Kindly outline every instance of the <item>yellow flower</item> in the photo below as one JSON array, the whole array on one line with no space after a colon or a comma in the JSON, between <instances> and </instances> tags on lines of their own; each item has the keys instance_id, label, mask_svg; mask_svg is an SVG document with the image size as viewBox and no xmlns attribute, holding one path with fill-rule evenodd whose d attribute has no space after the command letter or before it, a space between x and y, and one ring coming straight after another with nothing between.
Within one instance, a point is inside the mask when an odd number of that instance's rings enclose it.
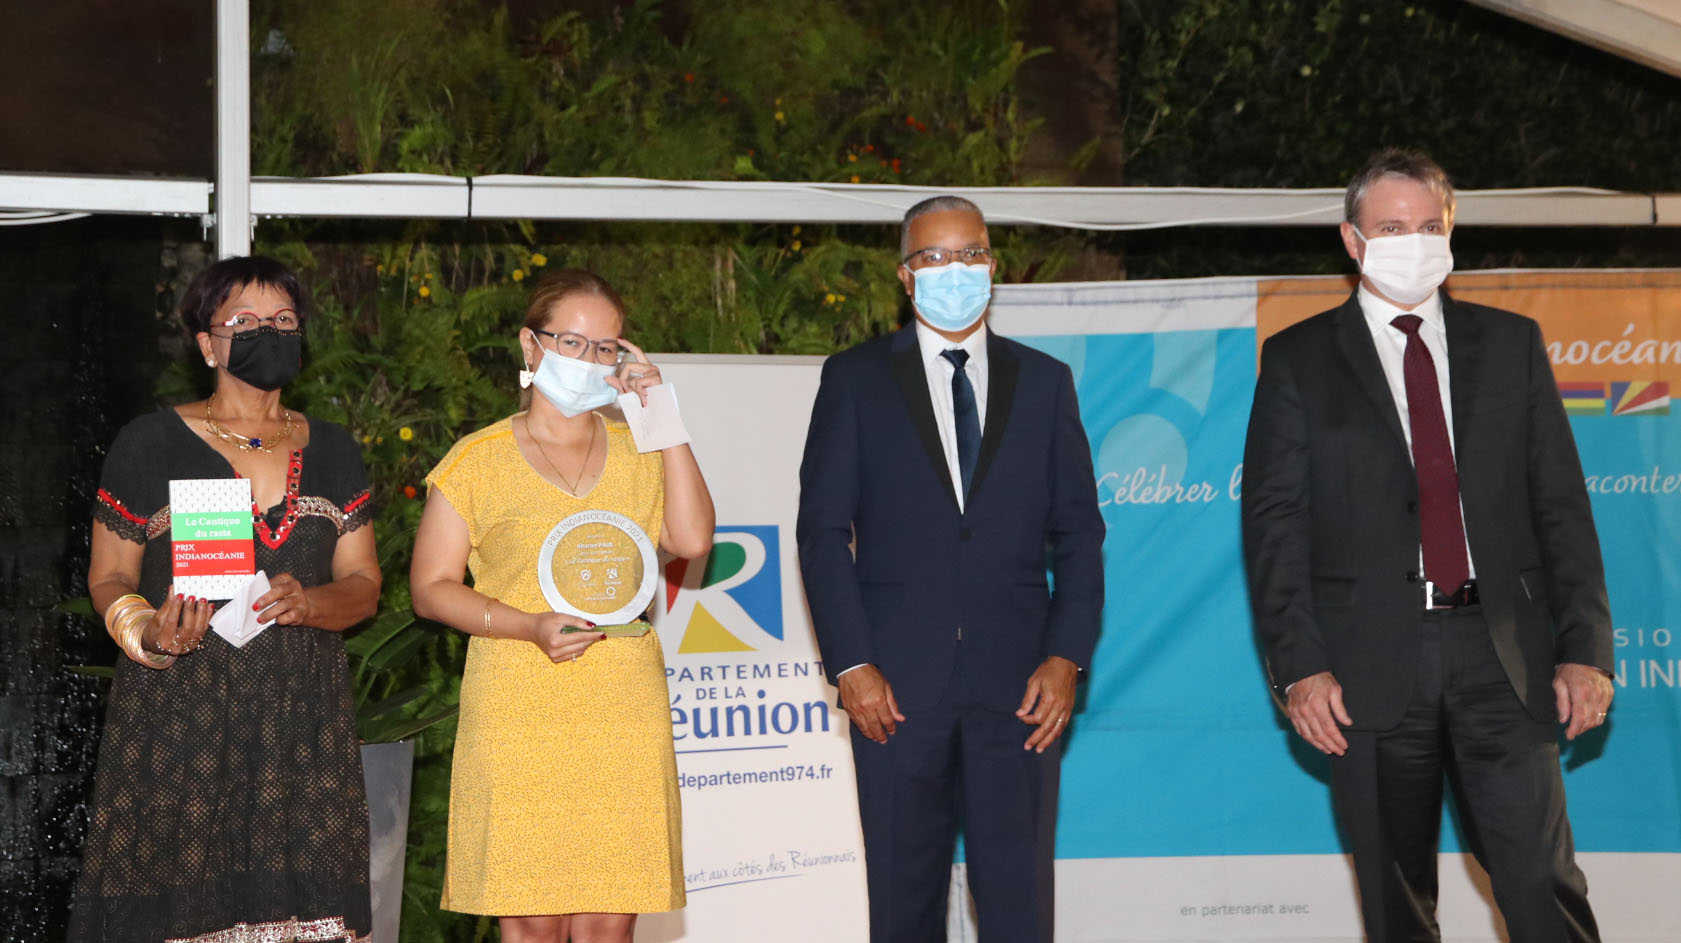
<instances>
[{"instance_id":1,"label":"yellow flower","mask_svg":"<svg viewBox=\"0 0 1681 943\"><path fill-rule=\"evenodd\" d=\"M414 437L414 433L411 427L404 426L399 429L399 438L404 441L411 441Z\"/></svg>"},{"instance_id":2,"label":"yellow flower","mask_svg":"<svg viewBox=\"0 0 1681 943\"><path fill-rule=\"evenodd\" d=\"M431 291L429 287L423 284L420 287L418 291L419 296L423 298L429 297Z\"/></svg>"},{"instance_id":3,"label":"yellow flower","mask_svg":"<svg viewBox=\"0 0 1681 943\"><path fill-rule=\"evenodd\" d=\"M365 445L372 443L372 436L368 434L364 434L361 438L361 443Z\"/></svg>"},{"instance_id":4,"label":"yellow flower","mask_svg":"<svg viewBox=\"0 0 1681 943\"><path fill-rule=\"evenodd\" d=\"M858 158L855 153L848 153L847 158L848 162L856 162Z\"/></svg>"},{"instance_id":5,"label":"yellow flower","mask_svg":"<svg viewBox=\"0 0 1681 943\"><path fill-rule=\"evenodd\" d=\"M838 303L844 303L846 300L846 296L843 294L838 294L837 299Z\"/></svg>"},{"instance_id":6,"label":"yellow flower","mask_svg":"<svg viewBox=\"0 0 1681 943\"><path fill-rule=\"evenodd\" d=\"M791 232L793 235L798 236L802 231L802 226L798 224L792 225Z\"/></svg>"},{"instance_id":7,"label":"yellow flower","mask_svg":"<svg viewBox=\"0 0 1681 943\"><path fill-rule=\"evenodd\" d=\"M424 275L424 279L429 281L433 279L433 274L430 272L426 272Z\"/></svg>"},{"instance_id":8,"label":"yellow flower","mask_svg":"<svg viewBox=\"0 0 1681 943\"><path fill-rule=\"evenodd\" d=\"M801 251L802 243L798 238L792 241L790 248L794 251L797 252Z\"/></svg>"},{"instance_id":9,"label":"yellow flower","mask_svg":"<svg viewBox=\"0 0 1681 943\"><path fill-rule=\"evenodd\" d=\"M850 183L857 184L861 182L860 176L855 174L850 177Z\"/></svg>"},{"instance_id":10,"label":"yellow flower","mask_svg":"<svg viewBox=\"0 0 1681 943\"><path fill-rule=\"evenodd\" d=\"M383 435L375 438L375 444L383 444Z\"/></svg>"},{"instance_id":11,"label":"yellow flower","mask_svg":"<svg viewBox=\"0 0 1681 943\"><path fill-rule=\"evenodd\" d=\"M512 271L511 276L515 282L523 280L526 274L524 270L519 268L517 268Z\"/></svg>"},{"instance_id":12,"label":"yellow flower","mask_svg":"<svg viewBox=\"0 0 1681 943\"><path fill-rule=\"evenodd\" d=\"M825 294L825 304L835 304L837 297L833 292Z\"/></svg>"},{"instance_id":13,"label":"yellow flower","mask_svg":"<svg viewBox=\"0 0 1681 943\"><path fill-rule=\"evenodd\" d=\"M775 121L779 123L785 123L785 116L783 111L779 110L775 112L774 117Z\"/></svg>"},{"instance_id":14,"label":"yellow flower","mask_svg":"<svg viewBox=\"0 0 1681 943\"><path fill-rule=\"evenodd\" d=\"M383 264L378 264L380 265L376 265L376 274L383 275L385 272L385 268Z\"/></svg>"},{"instance_id":15,"label":"yellow flower","mask_svg":"<svg viewBox=\"0 0 1681 943\"><path fill-rule=\"evenodd\" d=\"M777 106L781 106L783 99L778 97L774 99L774 104Z\"/></svg>"},{"instance_id":16,"label":"yellow flower","mask_svg":"<svg viewBox=\"0 0 1681 943\"><path fill-rule=\"evenodd\" d=\"M531 258L531 265L534 267L542 267L546 266L547 260L546 256L541 253L534 253Z\"/></svg>"}]
</instances>

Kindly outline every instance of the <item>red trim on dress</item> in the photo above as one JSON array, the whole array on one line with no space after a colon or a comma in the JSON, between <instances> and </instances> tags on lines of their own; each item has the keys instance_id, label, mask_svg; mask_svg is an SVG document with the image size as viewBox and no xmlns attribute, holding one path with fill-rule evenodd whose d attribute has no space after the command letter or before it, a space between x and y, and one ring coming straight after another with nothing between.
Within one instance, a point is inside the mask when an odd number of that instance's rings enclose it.
<instances>
[{"instance_id":1,"label":"red trim on dress","mask_svg":"<svg viewBox=\"0 0 1681 943\"><path fill-rule=\"evenodd\" d=\"M301 473L301 450L294 449L290 454L285 494L285 513L279 526L271 532L262 509L253 501L252 509L255 534L269 549L279 549L292 533L298 517L297 503Z\"/></svg>"},{"instance_id":2,"label":"red trim on dress","mask_svg":"<svg viewBox=\"0 0 1681 943\"><path fill-rule=\"evenodd\" d=\"M102 487L97 490L97 497L128 520L143 527L149 522L146 517L135 514L127 509L123 503L112 495Z\"/></svg>"}]
</instances>

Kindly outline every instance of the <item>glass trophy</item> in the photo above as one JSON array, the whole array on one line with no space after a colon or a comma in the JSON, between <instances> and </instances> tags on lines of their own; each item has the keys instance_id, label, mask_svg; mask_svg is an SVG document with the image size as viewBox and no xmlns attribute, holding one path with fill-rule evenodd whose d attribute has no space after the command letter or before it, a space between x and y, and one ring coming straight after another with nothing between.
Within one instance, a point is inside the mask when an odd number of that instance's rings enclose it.
<instances>
[{"instance_id":1,"label":"glass trophy","mask_svg":"<svg viewBox=\"0 0 1681 943\"><path fill-rule=\"evenodd\" d=\"M591 510L572 514L555 525L542 543L537 564L540 588L552 609L597 623L595 630L609 633L641 617L654 597L659 572L654 545L648 535L628 516L605 510ZM640 625L619 635L639 635L646 631L646 625Z\"/></svg>"}]
</instances>

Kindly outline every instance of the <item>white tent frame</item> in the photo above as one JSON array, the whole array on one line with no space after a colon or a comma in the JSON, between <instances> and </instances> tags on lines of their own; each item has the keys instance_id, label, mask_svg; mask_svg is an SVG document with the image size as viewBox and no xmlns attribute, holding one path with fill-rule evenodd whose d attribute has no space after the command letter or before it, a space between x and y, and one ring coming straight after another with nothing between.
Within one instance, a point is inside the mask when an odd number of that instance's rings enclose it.
<instances>
[{"instance_id":1,"label":"white tent frame","mask_svg":"<svg viewBox=\"0 0 1681 943\"><path fill-rule=\"evenodd\" d=\"M896 224L907 207L928 196L952 192L976 201L993 225L1043 225L1093 230L1131 230L1193 225L1236 226L1322 225L1342 222L1341 188L1263 189L1116 187L926 187L808 182L688 181L631 178L374 174L320 178L253 178L250 173L250 75L249 0L217 0L216 173L215 181L84 175L0 173L0 223L49 222L98 212L196 216L214 230L217 257L249 254L257 221L261 217L316 217ZM1634 193L1576 187L1460 191L1456 224L1504 226L1681 226L1681 193Z\"/></svg>"}]
</instances>

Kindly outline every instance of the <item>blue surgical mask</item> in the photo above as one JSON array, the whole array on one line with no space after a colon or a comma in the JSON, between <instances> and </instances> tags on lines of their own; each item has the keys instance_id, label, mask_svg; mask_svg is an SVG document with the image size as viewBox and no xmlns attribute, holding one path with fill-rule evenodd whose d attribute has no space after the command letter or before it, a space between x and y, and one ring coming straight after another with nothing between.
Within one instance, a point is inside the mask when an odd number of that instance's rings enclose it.
<instances>
[{"instance_id":1,"label":"blue surgical mask","mask_svg":"<svg viewBox=\"0 0 1681 943\"><path fill-rule=\"evenodd\" d=\"M989 265L952 262L944 265L914 271L914 302L917 310L926 322L937 329L954 332L964 330L976 323L984 314L990 301L991 274Z\"/></svg>"},{"instance_id":2,"label":"blue surgical mask","mask_svg":"<svg viewBox=\"0 0 1681 943\"><path fill-rule=\"evenodd\" d=\"M612 375L615 369L614 364L600 364L572 358L550 351L545 351L532 377L532 383L548 401L569 418L583 414L614 402L620 394L605 382L605 378Z\"/></svg>"}]
</instances>

